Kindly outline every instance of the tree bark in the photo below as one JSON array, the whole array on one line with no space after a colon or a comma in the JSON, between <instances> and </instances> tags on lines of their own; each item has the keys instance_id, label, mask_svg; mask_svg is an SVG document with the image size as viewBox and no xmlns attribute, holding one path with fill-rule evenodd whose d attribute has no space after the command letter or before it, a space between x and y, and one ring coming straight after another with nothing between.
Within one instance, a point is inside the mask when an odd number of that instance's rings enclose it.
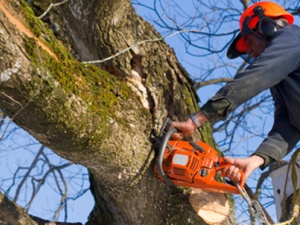
<instances>
[{"instance_id":1,"label":"tree bark","mask_svg":"<svg viewBox=\"0 0 300 225\"><path fill-rule=\"evenodd\" d=\"M193 211L187 200L187 195L178 189L170 188L158 181L153 171L154 153L150 130L159 128L165 117L169 116L173 119L186 119L190 113L198 110L198 99L188 74L178 62L172 49L163 41L151 41L138 45L143 40L154 40L162 38L151 26L136 14L129 0L110 0L96 1L72 0L57 9L55 22L60 23L63 38L60 42L47 27L34 14L24 1L7 0L2 3L11 14L35 35L32 36L20 29L20 25L14 23L3 10L0 10L0 49L1 53L0 70L0 108L17 124L29 132L43 144L61 156L87 167L90 172L91 190L94 196L96 204L89 217L87 224L182 224L206 224ZM103 59L114 55L130 46L134 47L110 60L94 65L82 63L87 61ZM202 135L212 145L213 141L208 128L204 128ZM194 139L200 139L201 135L195 132Z\"/></svg>"},{"instance_id":2,"label":"tree bark","mask_svg":"<svg viewBox=\"0 0 300 225\"><path fill-rule=\"evenodd\" d=\"M0 224L11 225L38 225L35 221L30 218L30 217L23 209L12 202L1 193L0 194Z\"/></svg>"}]
</instances>

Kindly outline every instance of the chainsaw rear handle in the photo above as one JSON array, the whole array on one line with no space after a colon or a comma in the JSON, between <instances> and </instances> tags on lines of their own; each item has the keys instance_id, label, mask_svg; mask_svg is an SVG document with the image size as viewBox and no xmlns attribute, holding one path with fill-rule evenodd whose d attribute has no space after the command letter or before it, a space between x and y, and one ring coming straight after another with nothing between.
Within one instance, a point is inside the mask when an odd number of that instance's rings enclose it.
<instances>
[{"instance_id":1,"label":"chainsaw rear handle","mask_svg":"<svg viewBox=\"0 0 300 225\"><path fill-rule=\"evenodd\" d=\"M220 159L222 159L217 168L217 171L221 171L222 172L222 176L225 177L224 170L224 169L228 168L234 164L226 163L223 161L223 158ZM244 187L246 180L246 178L244 172L241 170L239 170L240 176L241 174L240 181L237 183L239 184L241 188L245 188ZM233 183L235 183L234 181Z\"/></svg>"},{"instance_id":2,"label":"chainsaw rear handle","mask_svg":"<svg viewBox=\"0 0 300 225\"><path fill-rule=\"evenodd\" d=\"M170 185L174 185L172 181L166 176L163 170L162 165L163 165L164 153L167 147L168 142L173 134L177 132L178 132L178 130L174 128L172 129L171 129L165 134L160 147L156 163L157 163L157 170L160 176L162 177L166 184Z\"/></svg>"}]
</instances>

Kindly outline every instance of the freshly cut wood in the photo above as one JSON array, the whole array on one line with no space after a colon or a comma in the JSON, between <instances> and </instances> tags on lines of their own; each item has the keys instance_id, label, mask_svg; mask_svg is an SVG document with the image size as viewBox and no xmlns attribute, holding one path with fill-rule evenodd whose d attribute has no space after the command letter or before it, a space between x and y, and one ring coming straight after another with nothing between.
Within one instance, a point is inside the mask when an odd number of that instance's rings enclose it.
<instances>
[{"instance_id":1,"label":"freshly cut wood","mask_svg":"<svg viewBox=\"0 0 300 225\"><path fill-rule=\"evenodd\" d=\"M225 195L226 194L219 193L207 192L200 189L192 188L192 190L189 197L189 201L191 205L195 211L207 224L211 224L216 225L220 224L227 219L230 209L228 201Z\"/></svg>"}]
</instances>

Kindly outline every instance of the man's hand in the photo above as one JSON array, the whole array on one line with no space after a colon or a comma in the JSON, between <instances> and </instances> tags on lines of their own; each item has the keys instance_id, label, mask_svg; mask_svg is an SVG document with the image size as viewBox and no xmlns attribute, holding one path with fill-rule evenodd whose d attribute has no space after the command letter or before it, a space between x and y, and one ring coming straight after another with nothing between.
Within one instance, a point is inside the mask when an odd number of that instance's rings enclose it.
<instances>
[{"instance_id":1,"label":"man's hand","mask_svg":"<svg viewBox=\"0 0 300 225\"><path fill-rule=\"evenodd\" d=\"M247 158L232 158L224 157L224 161L227 163L229 163L233 165L229 167L224 170L224 175L234 182L239 182L241 177L239 170L242 170L244 173L246 180L250 174L256 169L260 167L260 166L264 164L264 159L258 156L254 155Z\"/></svg>"},{"instance_id":2,"label":"man's hand","mask_svg":"<svg viewBox=\"0 0 300 225\"><path fill-rule=\"evenodd\" d=\"M189 136L197 129L197 125L189 118L188 120L179 122L172 122L171 124L171 128L176 128L179 132L173 134L172 137L172 138L176 140L181 139L182 139L187 136Z\"/></svg>"},{"instance_id":3,"label":"man's hand","mask_svg":"<svg viewBox=\"0 0 300 225\"><path fill-rule=\"evenodd\" d=\"M183 137L190 136L198 127L198 125L193 121L191 117L189 117L186 121L176 122L172 122L171 124L171 128L176 128L179 132L172 135L172 138L175 139L183 139ZM207 119L205 115L200 111L198 111L198 112L194 114L194 119L196 119L199 124L204 124L205 121L207 121Z\"/></svg>"}]
</instances>

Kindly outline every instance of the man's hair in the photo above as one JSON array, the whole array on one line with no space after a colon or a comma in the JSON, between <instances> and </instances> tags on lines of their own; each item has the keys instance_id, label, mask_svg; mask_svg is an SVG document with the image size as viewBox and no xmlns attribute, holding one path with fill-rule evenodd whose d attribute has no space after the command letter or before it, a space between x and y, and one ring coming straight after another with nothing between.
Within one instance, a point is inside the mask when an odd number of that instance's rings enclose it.
<instances>
[{"instance_id":1,"label":"man's hair","mask_svg":"<svg viewBox=\"0 0 300 225\"><path fill-rule=\"evenodd\" d=\"M288 25L288 23L287 19L283 18L277 18L279 19L274 19L274 20L277 25L279 29L284 27Z\"/></svg>"}]
</instances>

